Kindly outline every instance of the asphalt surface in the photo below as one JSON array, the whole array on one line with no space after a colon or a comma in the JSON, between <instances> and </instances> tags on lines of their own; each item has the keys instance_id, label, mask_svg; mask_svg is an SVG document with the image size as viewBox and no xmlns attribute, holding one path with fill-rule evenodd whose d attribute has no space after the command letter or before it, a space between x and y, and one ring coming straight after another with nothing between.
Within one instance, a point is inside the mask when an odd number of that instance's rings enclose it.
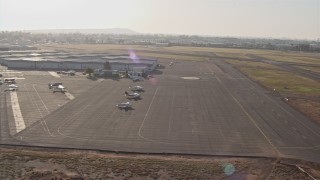
<instances>
[{"instance_id":1,"label":"asphalt surface","mask_svg":"<svg viewBox=\"0 0 320 180\"><path fill-rule=\"evenodd\" d=\"M76 98L49 112L46 116L31 124L24 130L17 134L13 135L14 141L4 139L2 142L53 147L64 147L150 153L177 153L219 155L285 157L297 158L320 163L320 127L316 124L275 97L265 90L248 79L228 64L216 59L205 62L196 62L180 61L169 67L169 61L160 62L167 67L160 70L154 78L140 82L134 83L127 79L114 80L108 79L98 83L94 83L84 87L91 87L77 93ZM134 109L126 111L117 109L115 105L120 102L125 101L124 92L128 90L128 86L133 84L142 85L146 90L142 95L142 100L132 101ZM70 84L69 92L74 87L81 87L81 83L87 83L87 81L80 81L75 84ZM201 80L185 80L180 77L199 77ZM7 121L13 121L9 117Z\"/></svg>"}]
</instances>

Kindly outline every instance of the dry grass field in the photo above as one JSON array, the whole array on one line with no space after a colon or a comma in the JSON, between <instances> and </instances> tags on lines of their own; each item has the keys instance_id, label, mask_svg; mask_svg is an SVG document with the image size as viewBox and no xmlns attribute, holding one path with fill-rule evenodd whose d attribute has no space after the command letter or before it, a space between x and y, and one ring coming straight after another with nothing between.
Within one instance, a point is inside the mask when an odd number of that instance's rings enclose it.
<instances>
[{"instance_id":1,"label":"dry grass field","mask_svg":"<svg viewBox=\"0 0 320 180\"><path fill-rule=\"evenodd\" d=\"M303 66L299 65L301 66L295 66L298 68L307 70L315 73L319 73L320 75L320 66Z\"/></svg>"},{"instance_id":2,"label":"dry grass field","mask_svg":"<svg viewBox=\"0 0 320 180\"><path fill-rule=\"evenodd\" d=\"M301 161L287 160L286 159L280 160L264 158L245 158L203 157L181 156L163 156L149 155L119 154L88 151L84 151L60 150L61 151L26 148L22 149L16 148L0 148L0 179L23 179L27 180L36 179L128 179L253 179L312 179L308 176L310 175L315 178L320 178L319 165L314 164ZM303 168L309 175L299 170L295 165Z\"/></svg>"}]
</instances>

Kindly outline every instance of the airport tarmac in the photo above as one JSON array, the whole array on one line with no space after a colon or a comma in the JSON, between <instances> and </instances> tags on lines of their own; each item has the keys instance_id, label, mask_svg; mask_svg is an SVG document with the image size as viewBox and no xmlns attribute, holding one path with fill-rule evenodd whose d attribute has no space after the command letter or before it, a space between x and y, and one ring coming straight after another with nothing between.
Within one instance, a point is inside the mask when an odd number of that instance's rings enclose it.
<instances>
[{"instance_id":1,"label":"airport tarmac","mask_svg":"<svg viewBox=\"0 0 320 180\"><path fill-rule=\"evenodd\" d=\"M90 82L86 89L80 89L88 80L76 81L70 77L63 79L69 86L69 91L75 95L76 99L63 101L63 97L59 97L54 101L49 101L53 98L45 93L49 90L42 88L43 81L49 82L46 78L36 80L26 76L25 81L33 81L37 90L44 93L42 97L49 99L45 104L58 104L64 102L63 106L53 108L40 120L28 125L26 129L14 135L14 143L39 146L62 147L148 153L170 153L216 155L245 156L288 157L320 162L320 127L316 124L253 82L221 60L217 59L204 62L178 61L169 67L169 61L159 61L167 67L160 69L158 75L148 80L134 83L128 79L113 80L109 79L99 82ZM134 109L126 111L117 109L114 105L125 100L124 93L133 84L142 85L146 91L142 93L142 100L132 101ZM26 114L23 109L26 105L21 104L22 115ZM25 101L34 101L40 103L35 97ZM27 89L33 89L34 85L27 85ZM10 143L10 140L2 140L2 142ZM18 91L18 98L22 97Z\"/></svg>"},{"instance_id":2,"label":"airport tarmac","mask_svg":"<svg viewBox=\"0 0 320 180\"><path fill-rule=\"evenodd\" d=\"M7 118L12 120L8 122L9 126L9 130L11 135L15 135L19 130L15 126L15 115L21 113L25 126L28 127L36 122L41 122L43 118L60 107L66 103L71 99L66 95L71 94L71 96L77 96L91 88L95 84L102 81L94 81L84 78L82 75L72 76L63 75L57 78L46 71L15 71L11 70L9 74L5 71L2 72L4 78L15 78L18 86L18 91L14 92L4 92L7 88L4 83L1 88L1 93L5 94L6 104L7 108L6 112ZM53 90L48 88L48 82L62 82L67 89L67 93L63 93L59 92L53 93ZM12 94L17 94L17 98L16 102L12 102ZM15 108L11 108L18 104L20 109L17 113ZM72 91L69 93L68 87L72 87ZM14 111L11 109L15 109Z\"/></svg>"}]
</instances>

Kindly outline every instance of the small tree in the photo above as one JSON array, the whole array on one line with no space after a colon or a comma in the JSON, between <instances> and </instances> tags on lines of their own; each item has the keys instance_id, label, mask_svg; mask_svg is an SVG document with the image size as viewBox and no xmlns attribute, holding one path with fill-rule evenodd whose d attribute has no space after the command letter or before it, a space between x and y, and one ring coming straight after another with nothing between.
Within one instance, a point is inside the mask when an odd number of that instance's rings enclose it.
<instances>
[{"instance_id":1,"label":"small tree","mask_svg":"<svg viewBox=\"0 0 320 180\"><path fill-rule=\"evenodd\" d=\"M91 68L87 68L86 71L87 74L89 74L89 77L92 77L92 73L95 71Z\"/></svg>"}]
</instances>

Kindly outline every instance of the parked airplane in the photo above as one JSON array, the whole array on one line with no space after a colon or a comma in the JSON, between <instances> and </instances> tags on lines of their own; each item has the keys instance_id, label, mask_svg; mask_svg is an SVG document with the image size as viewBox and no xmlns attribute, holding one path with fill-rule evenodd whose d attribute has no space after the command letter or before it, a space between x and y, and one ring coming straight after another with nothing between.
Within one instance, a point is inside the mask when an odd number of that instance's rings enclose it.
<instances>
[{"instance_id":1,"label":"parked airplane","mask_svg":"<svg viewBox=\"0 0 320 180\"><path fill-rule=\"evenodd\" d=\"M9 88L4 91L17 91L18 90L18 86L14 84L11 84L7 86Z\"/></svg>"},{"instance_id":2,"label":"parked airplane","mask_svg":"<svg viewBox=\"0 0 320 180\"><path fill-rule=\"evenodd\" d=\"M145 80L141 77L139 76L130 76L131 80L132 78L132 81L136 82L134 81L142 81Z\"/></svg>"},{"instance_id":3,"label":"parked airplane","mask_svg":"<svg viewBox=\"0 0 320 180\"><path fill-rule=\"evenodd\" d=\"M64 86L60 85L56 86L53 86L53 93L58 92L56 91L61 92L65 92L66 90L66 88Z\"/></svg>"},{"instance_id":4,"label":"parked airplane","mask_svg":"<svg viewBox=\"0 0 320 180\"><path fill-rule=\"evenodd\" d=\"M129 102L123 102L118 104L115 106L122 110L123 109L127 110L132 108L132 104Z\"/></svg>"},{"instance_id":5,"label":"parked airplane","mask_svg":"<svg viewBox=\"0 0 320 180\"><path fill-rule=\"evenodd\" d=\"M140 92L144 91L143 87L141 86L137 86L139 85L135 86L130 86L128 87L132 90L130 91L135 91Z\"/></svg>"},{"instance_id":6,"label":"parked airplane","mask_svg":"<svg viewBox=\"0 0 320 180\"><path fill-rule=\"evenodd\" d=\"M138 93L129 93L126 91L125 90L125 95L127 99L135 99L136 100L140 98L140 94Z\"/></svg>"},{"instance_id":7,"label":"parked airplane","mask_svg":"<svg viewBox=\"0 0 320 180\"><path fill-rule=\"evenodd\" d=\"M150 74L148 75L147 76L148 79L154 78L155 77L151 74Z\"/></svg>"},{"instance_id":8,"label":"parked airplane","mask_svg":"<svg viewBox=\"0 0 320 180\"><path fill-rule=\"evenodd\" d=\"M4 83L9 84L16 84L16 82L14 78L6 78L5 80L4 78Z\"/></svg>"},{"instance_id":9,"label":"parked airplane","mask_svg":"<svg viewBox=\"0 0 320 180\"><path fill-rule=\"evenodd\" d=\"M62 83L60 82L56 82L52 83L49 83L48 85L49 89L51 89L59 86L60 84L62 87Z\"/></svg>"}]
</instances>

